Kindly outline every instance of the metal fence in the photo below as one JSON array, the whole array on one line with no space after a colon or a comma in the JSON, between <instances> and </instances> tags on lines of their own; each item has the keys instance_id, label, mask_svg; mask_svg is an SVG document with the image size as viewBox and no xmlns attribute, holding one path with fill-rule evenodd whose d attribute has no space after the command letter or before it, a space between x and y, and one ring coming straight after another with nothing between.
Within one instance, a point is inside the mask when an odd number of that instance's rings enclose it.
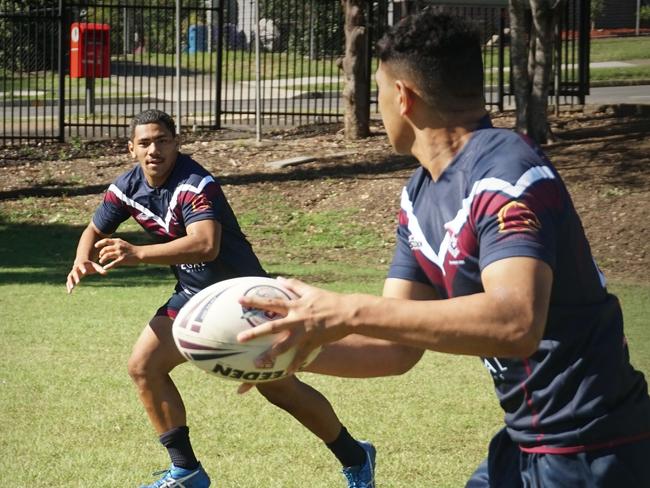
<instances>
[{"instance_id":1,"label":"metal fence","mask_svg":"<svg viewBox=\"0 0 650 488\"><path fill-rule=\"evenodd\" d=\"M261 122L265 127L338 120L342 114L343 74L339 66L344 49L343 13L340 0L227 0L11 0L0 0L0 101L2 116L0 139L7 143L52 139L124 137L132 115L152 106L171 113L184 129L255 125L257 93L260 97ZM375 69L372 46L388 27L413 10L432 4L475 20L483 37L487 103L499 111L510 94L509 61L506 44L508 19L505 0L482 0L479 5L465 5L472 0L385 0L368 2L367 25L369 30L367 70ZM560 71L558 94L583 101L588 85L588 0L568 0L562 22L562 41L557 47ZM259 65L255 55L256 35L260 46ZM373 84L368 94L376 110Z\"/></svg>"}]
</instances>

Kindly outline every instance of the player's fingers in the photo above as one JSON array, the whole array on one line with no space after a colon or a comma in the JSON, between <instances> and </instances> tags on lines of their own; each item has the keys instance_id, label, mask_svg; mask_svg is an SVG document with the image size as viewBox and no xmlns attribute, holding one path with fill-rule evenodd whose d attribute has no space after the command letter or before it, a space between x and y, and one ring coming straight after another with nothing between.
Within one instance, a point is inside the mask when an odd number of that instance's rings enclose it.
<instances>
[{"instance_id":1,"label":"player's fingers","mask_svg":"<svg viewBox=\"0 0 650 488\"><path fill-rule=\"evenodd\" d=\"M97 249L101 249L105 247L111 243L112 241L112 239L108 238L104 238L97 241L94 246Z\"/></svg>"},{"instance_id":2,"label":"player's fingers","mask_svg":"<svg viewBox=\"0 0 650 488\"><path fill-rule=\"evenodd\" d=\"M96 272L102 275L106 275L107 274L106 269L102 266L96 263L92 262L91 264L95 272Z\"/></svg>"},{"instance_id":3,"label":"player's fingers","mask_svg":"<svg viewBox=\"0 0 650 488\"><path fill-rule=\"evenodd\" d=\"M102 274L106 274L106 271L103 266L91 261L90 264L95 272L96 273Z\"/></svg>"},{"instance_id":4,"label":"player's fingers","mask_svg":"<svg viewBox=\"0 0 650 488\"><path fill-rule=\"evenodd\" d=\"M236 339L240 342L245 342L255 338L280 332L289 328L291 323L286 323L281 319L269 321L250 329L239 333Z\"/></svg>"},{"instance_id":5,"label":"player's fingers","mask_svg":"<svg viewBox=\"0 0 650 488\"><path fill-rule=\"evenodd\" d=\"M239 302L243 307L266 311L272 312L286 317L289 307L289 301L282 298L277 298L253 296L244 296L239 298Z\"/></svg>"},{"instance_id":6,"label":"player's fingers","mask_svg":"<svg viewBox=\"0 0 650 488\"><path fill-rule=\"evenodd\" d=\"M66 289L68 294L70 294L72 291L75 285L70 272L70 274L68 274L66 281Z\"/></svg>"},{"instance_id":7,"label":"player's fingers","mask_svg":"<svg viewBox=\"0 0 650 488\"><path fill-rule=\"evenodd\" d=\"M246 393L255 387L255 385L251 383L241 383L237 389L237 394L244 394Z\"/></svg>"},{"instance_id":8,"label":"player's fingers","mask_svg":"<svg viewBox=\"0 0 650 488\"><path fill-rule=\"evenodd\" d=\"M295 338L291 334L286 337L275 341L270 347L257 357L255 359L255 365L259 368L273 368L276 358L290 349L295 342Z\"/></svg>"},{"instance_id":9,"label":"player's fingers","mask_svg":"<svg viewBox=\"0 0 650 488\"><path fill-rule=\"evenodd\" d=\"M76 265L70 272L68 275L66 284L68 289L68 293L71 293L72 289L80 282L79 269Z\"/></svg>"},{"instance_id":10,"label":"player's fingers","mask_svg":"<svg viewBox=\"0 0 650 488\"><path fill-rule=\"evenodd\" d=\"M70 276L72 280L75 285L79 283L80 280L79 271L76 267L70 274Z\"/></svg>"},{"instance_id":11,"label":"player's fingers","mask_svg":"<svg viewBox=\"0 0 650 488\"><path fill-rule=\"evenodd\" d=\"M294 293L299 296L303 296L306 292L310 290L312 287L301 281L293 278L289 279L281 277L277 277L277 280L285 287Z\"/></svg>"},{"instance_id":12,"label":"player's fingers","mask_svg":"<svg viewBox=\"0 0 650 488\"><path fill-rule=\"evenodd\" d=\"M120 258L121 254L115 250L111 248L104 248L103 251L105 252L100 252L99 258L98 260L100 265L104 265L107 261L113 261Z\"/></svg>"},{"instance_id":13,"label":"player's fingers","mask_svg":"<svg viewBox=\"0 0 650 488\"><path fill-rule=\"evenodd\" d=\"M107 244L107 245L101 248L98 255L100 260L103 258L104 260L108 256L117 254L118 250L118 246L112 245Z\"/></svg>"},{"instance_id":14,"label":"player's fingers","mask_svg":"<svg viewBox=\"0 0 650 488\"><path fill-rule=\"evenodd\" d=\"M105 275L106 271L118 265L123 259L122 257L119 257L107 263L102 265L103 267L104 273Z\"/></svg>"}]
</instances>

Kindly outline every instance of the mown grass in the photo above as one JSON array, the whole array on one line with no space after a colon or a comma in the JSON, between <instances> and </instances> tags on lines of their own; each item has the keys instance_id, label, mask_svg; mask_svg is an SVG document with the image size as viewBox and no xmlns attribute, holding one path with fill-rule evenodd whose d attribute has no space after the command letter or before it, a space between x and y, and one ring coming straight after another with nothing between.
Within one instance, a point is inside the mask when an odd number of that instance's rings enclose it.
<instances>
[{"instance_id":1,"label":"mown grass","mask_svg":"<svg viewBox=\"0 0 650 488\"><path fill-rule=\"evenodd\" d=\"M590 62L618 61L643 60L650 58L650 37L632 37L618 38L596 39L591 39Z\"/></svg>"},{"instance_id":2,"label":"mown grass","mask_svg":"<svg viewBox=\"0 0 650 488\"><path fill-rule=\"evenodd\" d=\"M89 216L75 210L50 223L36 212L40 199L33 199L22 214L0 207L0 320L2 327L0 374L0 483L9 486L70 488L137 486L168 461L145 417L125 369L131 346L153 311L168 297L174 283L167 268L146 266L113 270L106 278L90 277L70 296L66 295L64 283L78 237ZM378 486L395 487L460 487L483 457L491 435L498 429L502 416L493 395L489 376L477 358L428 353L412 371L400 377L360 380L340 379L308 374L301 376L327 396L352 434L372 440L378 447ZM189 365L180 366L172 375L184 396L195 449L219 488L330 488L344 485L337 463L325 447L292 419L265 402L255 391L244 396L235 395L236 384L214 378ZM379 293L386 266L361 257L376 254L385 246L378 235L358 227L352 231L339 225L344 217L355 219L355 209L306 213L277 198L239 211L241 222L253 243L265 243L261 253L270 272L297 277L337 291ZM650 287L617 284L611 288L620 295L625 311L632 359L638 368L650 373L650 328L646 327ZM310 258L337 247L343 250L359 249L351 256L346 252L314 260ZM136 237L134 225L124 227L128 240Z\"/></svg>"},{"instance_id":3,"label":"mown grass","mask_svg":"<svg viewBox=\"0 0 650 488\"><path fill-rule=\"evenodd\" d=\"M63 285L81 225L55 224L32 225L7 217L0 227L0 305L3 327L0 370L0 422L7 427L0 438L0 481L13 486L45 487L136 486L153 470L164 466L168 460L147 422L125 370L130 348L152 311L164 301L174 285L169 272L161 267L122 268L114 271L106 278L90 277L69 297ZM489 390L489 381L478 360L431 354L414 371L402 377L360 381L303 375L304 379L326 394L351 432L360 437L372 439L380 449L379 475L391 486L404 487L420 482L433 486L457 486L480 459L485 444L498 423L499 416ZM240 397L234 394L235 384L217 380L188 365L173 373L185 396L195 448L220 487L342 487L338 465L322 443L255 393ZM354 263L307 264L295 262L274 267L278 271L305 279L327 272L336 277L325 285L335 290L379 293L381 274ZM469 451L460 447L466 439L479 440ZM454 369L461 383L443 380ZM354 241L342 236L332 238L335 244ZM333 225L335 216L325 215L323 223ZM442 439L432 450L432 436ZM432 388L431 394L422 394L422 389ZM472 395L462 399L463 391Z\"/></svg>"},{"instance_id":4,"label":"mown grass","mask_svg":"<svg viewBox=\"0 0 650 488\"><path fill-rule=\"evenodd\" d=\"M623 83L638 81L648 82L650 79L650 64L627 67L609 68L592 68L590 71L590 82L593 82L603 84L609 84L613 80Z\"/></svg>"}]
</instances>

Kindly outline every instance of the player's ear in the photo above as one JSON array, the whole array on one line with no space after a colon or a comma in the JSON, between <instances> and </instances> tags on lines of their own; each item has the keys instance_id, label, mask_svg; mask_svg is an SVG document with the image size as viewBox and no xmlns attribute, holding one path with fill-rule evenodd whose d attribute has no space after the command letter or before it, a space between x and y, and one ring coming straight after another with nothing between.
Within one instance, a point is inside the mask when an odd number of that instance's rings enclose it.
<instances>
[{"instance_id":1,"label":"player's ear","mask_svg":"<svg viewBox=\"0 0 650 488\"><path fill-rule=\"evenodd\" d=\"M415 94L411 88L407 86L404 82L400 80L395 80L395 86L398 96L399 113L402 116L408 115L411 111L411 110L415 96Z\"/></svg>"},{"instance_id":2,"label":"player's ear","mask_svg":"<svg viewBox=\"0 0 650 488\"><path fill-rule=\"evenodd\" d=\"M134 145L133 140L129 140L128 143L128 150L130 154L133 159L136 159L136 155L134 149Z\"/></svg>"}]
</instances>

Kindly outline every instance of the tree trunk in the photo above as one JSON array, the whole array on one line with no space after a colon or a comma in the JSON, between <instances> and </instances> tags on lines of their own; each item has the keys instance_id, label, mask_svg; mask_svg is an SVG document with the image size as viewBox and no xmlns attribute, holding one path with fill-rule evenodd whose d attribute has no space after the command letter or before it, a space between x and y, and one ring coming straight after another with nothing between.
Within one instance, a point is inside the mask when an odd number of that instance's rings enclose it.
<instances>
[{"instance_id":1,"label":"tree trunk","mask_svg":"<svg viewBox=\"0 0 650 488\"><path fill-rule=\"evenodd\" d=\"M357 139L369 136L369 73L367 67L367 42L368 30L366 26L366 19L364 8L367 2L363 0L341 0L345 14L345 54L342 64L345 77L345 87L343 91L345 135L349 139Z\"/></svg>"},{"instance_id":2,"label":"tree trunk","mask_svg":"<svg viewBox=\"0 0 650 488\"><path fill-rule=\"evenodd\" d=\"M532 9L532 16L536 41L534 51L530 51L534 56L534 65L531 77L531 95L528 110L528 135L538 143L545 143L553 139L548 120L548 100L551 76L553 71L553 57L555 24L559 11L557 4L552 6L550 0L530 0Z\"/></svg>"},{"instance_id":3,"label":"tree trunk","mask_svg":"<svg viewBox=\"0 0 650 488\"><path fill-rule=\"evenodd\" d=\"M510 0L509 4L511 47L510 53L511 57L512 80L515 99L516 111L516 130L521 133L526 134L528 130L528 103L530 94L529 57L529 45L530 39L527 18L529 14L528 5L528 0Z\"/></svg>"},{"instance_id":4,"label":"tree trunk","mask_svg":"<svg viewBox=\"0 0 650 488\"><path fill-rule=\"evenodd\" d=\"M558 19L561 0L510 0L509 7L511 30L511 58L513 73L512 79L516 105L516 131L529 135L532 139L541 144L553 139L548 120L548 98L551 76L553 69L554 27Z\"/></svg>"}]
</instances>

